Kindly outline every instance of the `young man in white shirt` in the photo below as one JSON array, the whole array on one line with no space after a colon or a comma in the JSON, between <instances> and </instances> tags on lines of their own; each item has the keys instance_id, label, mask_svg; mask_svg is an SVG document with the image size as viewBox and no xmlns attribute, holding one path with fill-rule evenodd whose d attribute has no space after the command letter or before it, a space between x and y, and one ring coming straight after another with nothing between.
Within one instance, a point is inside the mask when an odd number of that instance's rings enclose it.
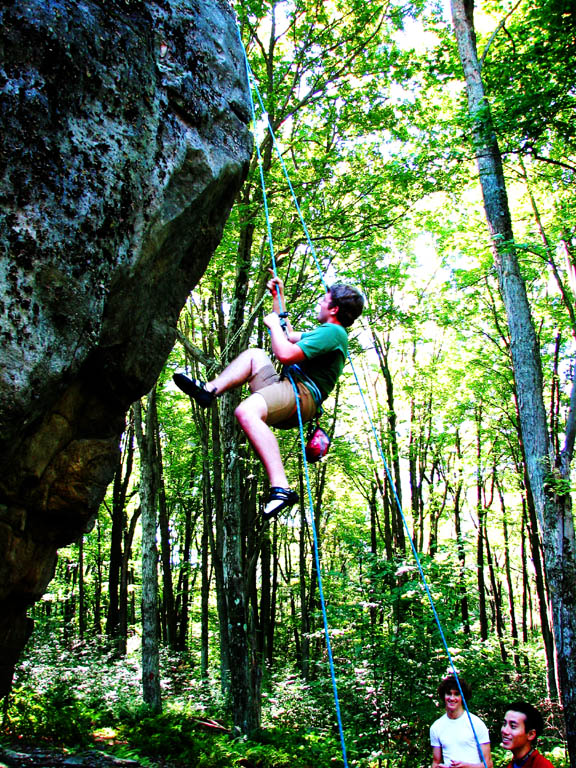
<instances>
[{"instance_id":1,"label":"young man in white shirt","mask_svg":"<svg viewBox=\"0 0 576 768\"><path fill-rule=\"evenodd\" d=\"M456 679L451 675L443 680L438 689L439 701L445 705L445 714L433 723L430 729L430 737L433 754L432 768L492 768L489 733L483 721L473 714L468 715L464 707L462 692L467 703L471 695L470 687L460 678L460 688Z\"/></svg>"}]
</instances>

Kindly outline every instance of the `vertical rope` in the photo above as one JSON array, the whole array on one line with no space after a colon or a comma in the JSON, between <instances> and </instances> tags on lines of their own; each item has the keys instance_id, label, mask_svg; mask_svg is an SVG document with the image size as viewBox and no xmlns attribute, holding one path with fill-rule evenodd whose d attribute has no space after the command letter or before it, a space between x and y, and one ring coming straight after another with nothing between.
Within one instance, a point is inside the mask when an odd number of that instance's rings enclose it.
<instances>
[{"instance_id":1,"label":"vertical rope","mask_svg":"<svg viewBox=\"0 0 576 768\"><path fill-rule=\"evenodd\" d=\"M262 190L267 234L267 240L271 258L272 268L275 276L277 276L277 268L273 240L266 190L262 158L258 141L254 141L256 150L260 181ZM256 134L257 128L257 122L255 108L252 93L253 88L257 90L252 71L249 65L245 48L242 41L239 28L237 27L238 34L244 56L245 69L248 82L249 98L254 129L254 134ZM278 295L281 311L284 311L280 295Z\"/></svg>"},{"instance_id":2,"label":"vertical rope","mask_svg":"<svg viewBox=\"0 0 576 768\"><path fill-rule=\"evenodd\" d=\"M313 533L314 555L318 581L318 589L320 598L324 628L334 700L344 765L348 768L345 740L338 693L336 676L329 631L328 621L320 563L318 538L314 515L314 507L305 448L305 440L300 405L300 395L292 376L287 374L292 385L296 400L300 438L307 489L309 522Z\"/></svg>"},{"instance_id":3,"label":"vertical rope","mask_svg":"<svg viewBox=\"0 0 576 768\"><path fill-rule=\"evenodd\" d=\"M288 375L294 391L296 400L301 444L307 488L309 507L309 517L313 535L315 564L317 573L319 594L320 598L333 693L344 767L348 768L346 748L333 658L323 586L320 562L317 532L314 517L314 508L305 449L305 440L300 405L300 396L292 376ZM264 205L268 240L274 276L277 277L277 269L267 199L266 188L259 144L255 141ZM249 66L245 49L242 43L249 86L253 122L255 129L257 125L254 104L252 96L252 86L258 92ZM281 294L277 292L280 310L284 312ZM271 129L269 119L261 101L260 101L263 111L266 115L269 128ZM299 210L301 221L303 220ZM275 139L272 135L275 144Z\"/></svg>"},{"instance_id":4,"label":"vertical rope","mask_svg":"<svg viewBox=\"0 0 576 768\"><path fill-rule=\"evenodd\" d=\"M350 354L348 352L348 357L363 403L379 453L381 457L390 486L393 492L394 498L402 520L421 579L424 589L428 598L438 631L461 696L463 703L474 737L480 758L485 768L487 766L474 724L463 692L458 673L455 666L430 589L404 513L399 497L374 424L366 399Z\"/></svg>"},{"instance_id":5,"label":"vertical rope","mask_svg":"<svg viewBox=\"0 0 576 768\"><path fill-rule=\"evenodd\" d=\"M368 407L366 399L349 352L348 359L351 366L386 474L411 547L412 552L451 668L458 687L469 722L473 732L479 755L485 768L487 765L459 678L425 574L397 493L396 488ZM312 497L307 462L305 455L305 445L298 390L290 376L296 397L300 435L309 502L309 510L314 542L314 548L326 639L339 729L345 768L347 768L346 751L337 690L322 584ZM250 101L255 127L256 123L254 102L252 96L252 87L256 93L263 113L266 117L269 132L285 176L311 253L317 268L323 287L328 289L316 251L303 216L284 161L265 107L247 58L246 52L238 30L244 56L247 76L250 87ZM272 259L274 275L276 275L276 269L261 157L258 144L256 143L269 243Z\"/></svg>"}]
</instances>

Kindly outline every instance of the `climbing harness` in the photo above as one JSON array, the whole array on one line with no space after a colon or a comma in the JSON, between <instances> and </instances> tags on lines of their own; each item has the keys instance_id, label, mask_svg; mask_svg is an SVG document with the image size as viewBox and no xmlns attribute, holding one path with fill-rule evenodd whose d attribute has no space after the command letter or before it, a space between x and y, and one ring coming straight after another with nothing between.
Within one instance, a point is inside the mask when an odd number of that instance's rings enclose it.
<instances>
[{"instance_id":1,"label":"climbing harness","mask_svg":"<svg viewBox=\"0 0 576 768\"><path fill-rule=\"evenodd\" d=\"M428 583L397 493L396 488L361 385L349 351L347 356L354 376L383 466L408 538L416 565L435 620L436 625L463 703L483 766L487 766L462 688L457 670L445 636ZM326 643L344 766L348 768L345 740L340 708L321 574L317 532L314 517L314 507L308 469L309 460L306 455L306 444L300 407L300 397L292 374L289 370L286 374L290 380L295 393L304 469L309 505L309 521L313 536L315 562ZM320 281L326 290L328 289L314 246L304 219L282 155L260 93L248 61L247 54L238 28L238 34L244 55L245 66L249 86L250 102L254 127L257 125L252 89L256 94L271 137L273 145L281 165L312 256L319 274ZM273 273L277 274L272 235L260 149L256 141L256 148L262 188L266 223ZM286 315L285 308L280 305L281 315Z\"/></svg>"},{"instance_id":2,"label":"climbing harness","mask_svg":"<svg viewBox=\"0 0 576 768\"><path fill-rule=\"evenodd\" d=\"M281 374L281 379L294 377L308 388L311 393L317 408L318 417L322 412L321 404L323 399L322 394L316 384L302 369L298 364L284 365Z\"/></svg>"}]
</instances>

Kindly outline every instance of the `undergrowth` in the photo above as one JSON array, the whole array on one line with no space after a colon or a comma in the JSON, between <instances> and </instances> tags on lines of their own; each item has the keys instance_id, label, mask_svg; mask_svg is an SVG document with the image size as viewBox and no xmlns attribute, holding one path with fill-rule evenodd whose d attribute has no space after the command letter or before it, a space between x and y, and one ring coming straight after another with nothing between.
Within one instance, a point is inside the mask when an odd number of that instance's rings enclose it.
<instances>
[{"instance_id":1,"label":"undergrowth","mask_svg":"<svg viewBox=\"0 0 576 768\"><path fill-rule=\"evenodd\" d=\"M3 703L0 739L6 743L42 744L71 748L95 747L118 757L134 759L142 766L170 768L323 768L339 768L343 763L328 675L319 675L316 683L305 682L298 674L268 672L263 687L262 730L253 740L236 733L216 676L201 680L187 656L161 652L163 712L155 715L142 704L139 659L135 652L119 658L101 638L69 646L51 639L31 645L17 669L13 689ZM345 719L348 764L357 768L419 768L429 765L428 725L436 715L427 698L421 695L414 680L395 688L393 706L387 702L379 679L369 681L357 665L352 674L341 675L340 693ZM559 737L554 737L543 743L556 768L567 765ZM496 744L498 725L491 722L491 733L496 736L493 754L495 768L506 765L510 756ZM495 713L502 707L494 700L491 708ZM479 694L476 704L482 714L482 698ZM503 694L506 698L512 692L510 682ZM396 660L397 675L402 671ZM425 680L419 687L429 688Z\"/></svg>"},{"instance_id":2,"label":"undergrowth","mask_svg":"<svg viewBox=\"0 0 576 768\"><path fill-rule=\"evenodd\" d=\"M13 689L3 706L1 737L5 743L38 743L80 748L97 747L118 757L137 760L142 766L155 766L160 758L163 765L214 768L240 765L249 768L316 768L323 765L342 765L339 742L330 731L331 715L322 712L311 688L294 677L284 680L278 690L284 690L283 702L273 696L258 741L235 733L218 683L215 679L199 680L183 657L162 652L162 688L164 712L154 715L141 701L140 665L136 654L118 658L103 640L66 647L51 643L32 646L17 669ZM306 724L300 728L295 719Z\"/></svg>"}]
</instances>

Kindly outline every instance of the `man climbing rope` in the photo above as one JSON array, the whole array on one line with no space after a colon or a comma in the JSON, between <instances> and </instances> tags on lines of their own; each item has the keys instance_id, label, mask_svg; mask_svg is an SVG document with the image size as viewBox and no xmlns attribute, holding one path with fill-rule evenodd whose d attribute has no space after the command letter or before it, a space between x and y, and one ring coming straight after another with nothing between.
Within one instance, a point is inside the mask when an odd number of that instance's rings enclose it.
<instances>
[{"instance_id":1,"label":"man climbing rope","mask_svg":"<svg viewBox=\"0 0 576 768\"><path fill-rule=\"evenodd\" d=\"M275 518L280 511L293 505L299 500L298 494L289 487L277 440L269 426L284 428L298 426L296 397L290 379L278 374L266 352L258 348L249 348L232 361L218 376L208 382L198 381L179 373L172 376L176 385L202 407L209 407L217 397L248 382L251 393L236 409L235 416L265 467L271 487L263 512L265 520ZM333 389L346 361L348 345L347 329L362 312L364 301L362 295L353 287L343 284L332 285L319 304L317 317L320 326L309 332L295 332L287 321L285 331L281 321L285 315L284 286L280 278L273 276L266 285L273 298L273 311L263 319L269 329L273 354L293 378L299 394L302 422L308 421L314 417L320 405Z\"/></svg>"}]
</instances>

